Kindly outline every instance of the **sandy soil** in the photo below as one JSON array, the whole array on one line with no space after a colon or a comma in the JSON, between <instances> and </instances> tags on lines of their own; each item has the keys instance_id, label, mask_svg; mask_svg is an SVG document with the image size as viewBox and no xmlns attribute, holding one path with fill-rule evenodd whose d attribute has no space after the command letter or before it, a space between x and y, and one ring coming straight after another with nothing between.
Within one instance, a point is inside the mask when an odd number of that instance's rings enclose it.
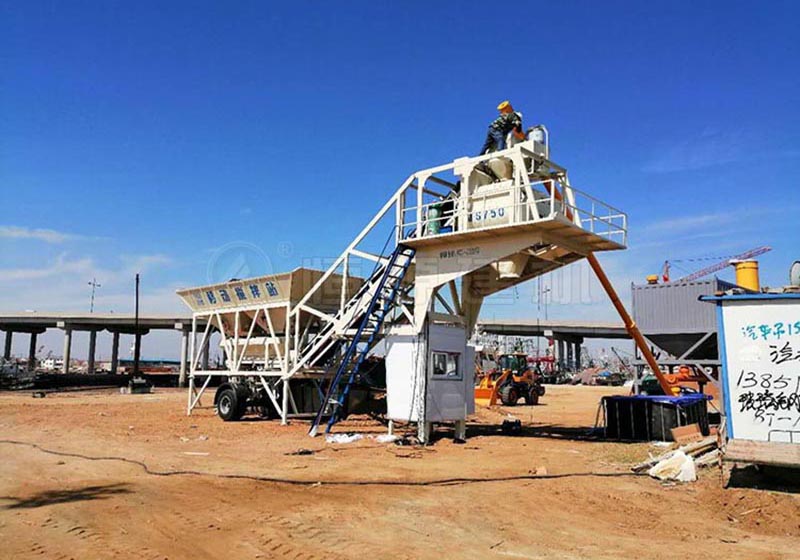
<instances>
[{"instance_id":1,"label":"sandy soil","mask_svg":"<svg viewBox=\"0 0 800 560\"><path fill-rule=\"evenodd\" d=\"M796 558L800 547L800 494L749 488L722 489L718 470L704 471L698 483L665 486L647 477L630 475L629 466L661 450L648 445L593 441L584 436L594 422L599 397L615 390L597 387L550 387L540 406L512 409L527 427L521 437L502 436L497 427L505 411L482 411L470 426L468 444L458 446L445 437L425 449L382 444L368 438L353 444L335 445L306 437L303 422L284 427L273 421L220 422L209 408L185 417L185 393L163 389L152 395L121 395L110 392L56 394L34 400L29 393L0 395L0 558L105 558L273 558L286 559L359 558L641 558L670 559L707 556L748 559ZM342 425L339 430L378 434L384 429L370 420ZM452 478L484 480L444 483ZM530 476L518 481L502 477Z\"/></svg>"}]
</instances>

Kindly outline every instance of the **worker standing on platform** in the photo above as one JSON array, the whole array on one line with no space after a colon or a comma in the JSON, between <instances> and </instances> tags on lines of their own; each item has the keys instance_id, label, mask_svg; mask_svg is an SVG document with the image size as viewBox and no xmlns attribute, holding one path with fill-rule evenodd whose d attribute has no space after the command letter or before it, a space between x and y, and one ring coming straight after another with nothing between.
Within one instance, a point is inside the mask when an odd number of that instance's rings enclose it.
<instances>
[{"instance_id":1,"label":"worker standing on platform","mask_svg":"<svg viewBox=\"0 0 800 560\"><path fill-rule=\"evenodd\" d=\"M490 124L485 142L481 150L481 155L494 151L505 149L507 135L512 131L517 139L524 140L525 136L522 130L522 115L514 110L509 101L504 101L497 106L500 115Z\"/></svg>"}]
</instances>

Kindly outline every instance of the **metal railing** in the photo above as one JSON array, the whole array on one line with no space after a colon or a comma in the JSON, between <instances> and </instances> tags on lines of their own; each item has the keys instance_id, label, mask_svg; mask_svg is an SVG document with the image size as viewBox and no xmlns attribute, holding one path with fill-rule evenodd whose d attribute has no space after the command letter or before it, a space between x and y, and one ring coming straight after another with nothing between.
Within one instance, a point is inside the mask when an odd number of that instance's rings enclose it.
<instances>
[{"instance_id":1,"label":"metal railing","mask_svg":"<svg viewBox=\"0 0 800 560\"><path fill-rule=\"evenodd\" d=\"M577 227L625 246L627 242L627 217L625 213L578 189L549 180L526 184L514 184L511 179L479 187L479 192L468 197L453 196L421 205L403 207L400 217L402 230L407 237L409 232L420 232L419 236L423 238L481 230L531 224L547 220L558 220L570 222Z\"/></svg>"}]
</instances>

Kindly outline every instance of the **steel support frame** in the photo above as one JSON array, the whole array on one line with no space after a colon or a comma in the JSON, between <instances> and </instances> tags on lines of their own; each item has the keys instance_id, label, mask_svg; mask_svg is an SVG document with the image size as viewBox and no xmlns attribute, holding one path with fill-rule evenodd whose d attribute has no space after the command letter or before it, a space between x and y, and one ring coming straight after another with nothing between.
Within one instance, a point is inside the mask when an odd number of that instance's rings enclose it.
<instances>
[{"instance_id":1,"label":"steel support frame","mask_svg":"<svg viewBox=\"0 0 800 560\"><path fill-rule=\"evenodd\" d=\"M444 173L467 177L477 167L494 158L507 157L515 164L516 176L509 182L524 193L515 204L527 210L519 224L559 218L582 229L595 230L595 222L605 223L622 236L621 246L627 241L626 217L623 213L584 194L585 200L591 200L590 208L582 207L577 197L578 191L570 186L564 169L534 151L533 141L518 144L502 151L471 158L461 158L450 163L411 174L299 301L281 304L238 307L196 312L193 318L190 358L188 414L200 404L200 399L212 376L232 376L259 377L262 383L273 388L269 395L285 424L293 401L289 386L290 379L302 373L336 342L349 336L348 324L357 311L347 287L354 258L382 264L386 262L383 255L376 255L365 247L390 223L394 231L386 251L392 250L406 238L410 225L415 238L437 237L426 233L426 208L446 198L455 191L455 183L437 176ZM251 339L255 317L240 349L240 312L255 312L257 316L262 311L270 336L265 346L264 368L269 368L273 354L279 365L268 371L241 370L245 354ZM197 320L203 316L208 320L200 349L207 343L211 324L215 320L226 351L228 369L216 371L197 369L199 357L196 346ZM341 273L342 280L337 312L315 306L315 296L337 271ZM407 320L419 330L427 317L417 317L400 299L395 306L399 313L389 313L396 320ZM286 316L282 349L268 310L281 305L285 306ZM461 315L466 309L453 281L450 287L451 303L440 297L436 299L452 314ZM454 201L454 215L465 212L467 191L462 184L461 198ZM318 322L321 334L306 343L312 320ZM278 402L275 386L265 380L275 378L274 384L283 383L282 400ZM233 334L221 318L220 313L233 316ZM603 217L595 215L596 203L611 213ZM549 214L544 216L537 205L546 200ZM411 285L406 296L414 291L413 271L408 280ZM470 314L477 316L479 305L470 305ZM551 179L543 179L540 171L543 165ZM558 192L557 184L564 192L564 200L557 200ZM550 192L533 191L533 185L538 185ZM362 298L369 302L369 286ZM197 380L205 376L205 380L198 390ZM620 218L622 226L612 223L615 218ZM308 323L301 325L304 316L308 316ZM391 328L391 321L384 326Z\"/></svg>"},{"instance_id":2,"label":"steel support frame","mask_svg":"<svg viewBox=\"0 0 800 560\"><path fill-rule=\"evenodd\" d=\"M288 367L289 351L288 336L284 336L286 342L281 347L270 311L278 309L289 311L285 303L235 307L222 310L212 310L193 313L191 332L189 339L189 387L187 399L187 415L191 415L193 410L202 406L202 398L212 377L253 377L258 379L281 416L282 423L286 423L289 412L289 406L294 404L292 399L284 398L280 404L276 397L275 385L283 381L284 394L288 393L288 382L284 378ZM269 335L264 342L263 370L249 369L242 369L247 352L251 346L254 330L261 319ZM198 367L203 357L214 329L220 334L222 347L226 360L227 369L218 370L203 370ZM240 326L243 313L248 315L250 323L242 343ZM198 325L201 319L205 320L205 327L202 333L201 341L197 345ZM233 333L227 326L223 316L233 314ZM278 369L266 370L277 359ZM287 312L286 333L290 332Z\"/></svg>"}]
</instances>

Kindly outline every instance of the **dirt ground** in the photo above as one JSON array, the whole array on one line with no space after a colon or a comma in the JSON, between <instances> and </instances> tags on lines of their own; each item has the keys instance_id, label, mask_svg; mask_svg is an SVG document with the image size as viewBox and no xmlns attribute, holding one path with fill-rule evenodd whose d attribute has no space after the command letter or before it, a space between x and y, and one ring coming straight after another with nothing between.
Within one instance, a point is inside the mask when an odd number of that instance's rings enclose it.
<instances>
[{"instance_id":1,"label":"dirt ground","mask_svg":"<svg viewBox=\"0 0 800 560\"><path fill-rule=\"evenodd\" d=\"M339 559L416 558L639 558L670 559L707 556L748 559L797 558L800 547L800 494L785 491L721 487L719 470L702 471L699 482L672 486L629 473L631 465L663 450L649 445L597 441L585 436L594 423L599 398L620 389L550 386L540 406L512 409L527 427L520 437L502 436L497 427L507 409L481 412L470 425L467 444L453 444L446 435L427 448L401 447L367 438L352 444L327 444L323 438L309 439L302 421L283 428L276 421L221 422L210 408L185 416L185 392L162 389L151 395L122 395L108 391L53 394L34 400L29 393L0 394L0 557L9 558L83 559L88 558L192 559L217 558ZM385 431L378 423L365 421L340 424L339 430L377 435Z\"/></svg>"}]
</instances>

